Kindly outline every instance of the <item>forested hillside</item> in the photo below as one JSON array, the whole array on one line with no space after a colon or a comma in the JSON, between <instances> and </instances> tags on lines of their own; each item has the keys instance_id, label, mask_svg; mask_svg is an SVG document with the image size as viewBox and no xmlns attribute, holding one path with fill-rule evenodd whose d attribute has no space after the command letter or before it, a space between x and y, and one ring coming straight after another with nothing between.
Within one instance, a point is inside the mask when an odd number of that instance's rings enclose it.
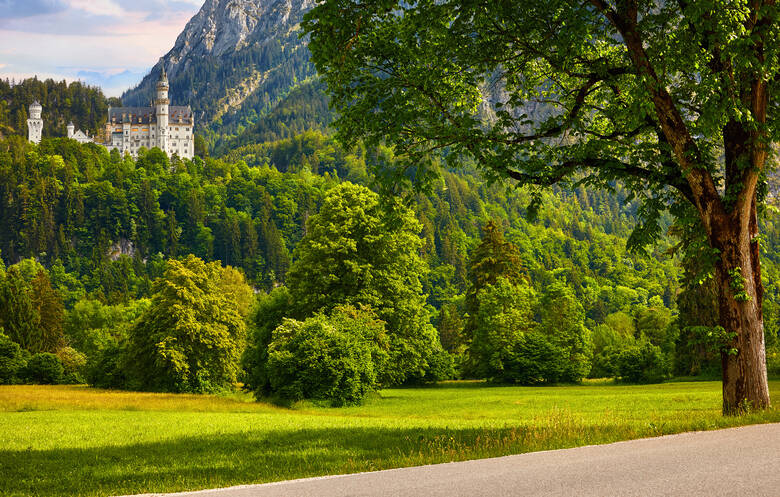
<instances>
[{"instance_id":1,"label":"forested hillside","mask_svg":"<svg viewBox=\"0 0 780 497\"><path fill-rule=\"evenodd\" d=\"M393 159L390 150L343 149L331 138L318 132L307 132L291 138L238 148L222 159L171 160L158 150L144 151L136 161L93 145L80 145L67 139L45 139L38 147L16 137L0 141L0 251L8 266L33 257L46 267L53 286L61 294L66 310L81 309L88 305L135 307L136 300L150 297L153 281L164 273L167 260L189 254L239 268L261 293L285 284L295 248L306 233L307 220L318 212L328 191L344 181L370 185L372 166ZM470 264L486 223L492 219L516 248L530 286L541 294L557 281L571 290L584 311L585 326L594 333L596 349L607 347L616 336L656 335L670 355L675 348L687 351L689 337L679 338L675 320L683 278L678 259L668 252L674 240L660 240L647 257L627 252L625 242L636 221L634 205L617 184L613 193L582 189L546 193L535 221L528 218L529 193L502 185L489 186L475 173L445 173L429 195L417 194L410 201L420 225L420 255L426 266L421 278L430 313L445 349L459 355L470 338L462 334L466 317L464 298L470 285ZM771 345L776 339L777 273L775 219L772 213L767 221L767 255L765 261L767 332ZM687 362L678 366L680 373L698 372L701 360L679 356Z\"/></svg>"},{"instance_id":2,"label":"forested hillside","mask_svg":"<svg viewBox=\"0 0 780 497\"><path fill-rule=\"evenodd\" d=\"M54 137L66 136L66 126L71 121L80 129L95 135L106 121L108 106L121 106L119 99L105 97L100 88L87 86L77 82L68 83L49 79L42 81L35 78L30 78L13 84L7 80L0 80L0 137L14 135L27 137L28 106L36 100L43 106L43 136Z\"/></svg>"},{"instance_id":3,"label":"forested hillside","mask_svg":"<svg viewBox=\"0 0 780 497\"><path fill-rule=\"evenodd\" d=\"M36 257L49 266L60 260L67 270L82 272L86 292L103 292L108 300L116 302L143 295L143 286L134 286L135 277L119 279L126 288L116 289L108 275L119 266L139 271L138 277L145 276L153 259L192 253L200 257L243 268L249 280L265 289L284 282L292 251L305 232L305 221L318 210L326 190L344 180L367 185L372 161L393 159L388 149L375 154L360 148L347 152L325 135L310 131L296 137L237 149L223 159L172 160L155 150L144 152L137 162L93 145L82 146L64 139L45 140L37 147L17 139L4 140L0 151L2 204L0 208L0 248L6 262L13 263L25 257ZM652 259L633 255L625 251L625 240L633 224L632 203L621 207L624 197L580 190L549 194L536 222L526 220L527 194L500 186L488 187L478 176L446 173L432 196L415 196L415 210L422 225L422 255L432 270L427 290L435 307L465 290L469 252L479 241L481 226L495 218L519 246L533 281L556 276L572 280L582 293L588 285L631 287L641 301L658 294L672 308L678 285L674 261L662 254L662 246ZM614 296L603 294L606 303Z\"/></svg>"}]
</instances>

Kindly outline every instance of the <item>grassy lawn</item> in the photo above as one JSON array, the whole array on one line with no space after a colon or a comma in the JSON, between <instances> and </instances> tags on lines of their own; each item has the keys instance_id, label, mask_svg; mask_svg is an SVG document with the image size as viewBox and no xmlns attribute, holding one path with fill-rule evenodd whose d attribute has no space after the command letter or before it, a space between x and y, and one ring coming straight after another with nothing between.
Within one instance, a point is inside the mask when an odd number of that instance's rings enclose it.
<instances>
[{"instance_id":1,"label":"grassy lawn","mask_svg":"<svg viewBox=\"0 0 780 497\"><path fill-rule=\"evenodd\" d=\"M693 430L703 430L755 423L780 421L780 409L730 419L720 416L720 384L716 382L672 383L648 386L622 386L607 384L539 388L492 387L477 383L458 382L433 387L385 390L361 407L335 409L304 405L286 409L254 402L246 395L226 397L115 392L76 386L0 386L0 495L7 497L21 495L103 495L187 490L488 457L600 443ZM780 395L780 380L769 384L774 396Z\"/></svg>"}]
</instances>

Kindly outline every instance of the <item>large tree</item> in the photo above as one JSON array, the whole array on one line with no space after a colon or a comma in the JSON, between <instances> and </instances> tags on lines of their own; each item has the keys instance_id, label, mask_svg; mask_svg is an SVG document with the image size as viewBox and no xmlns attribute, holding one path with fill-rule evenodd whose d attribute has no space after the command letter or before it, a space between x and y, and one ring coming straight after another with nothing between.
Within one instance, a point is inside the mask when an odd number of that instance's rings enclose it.
<instances>
[{"instance_id":1,"label":"large tree","mask_svg":"<svg viewBox=\"0 0 780 497\"><path fill-rule=\"evenodd\" d=\"M409 380L419 380L429 373L436 355L442 353L435 329L431 326L421 282L425 267L418 253L422 242L418 234L421 228L412 211L400 205L383 205L378 195L365 187L346 182L329 191L319 212L308 220L306 234L295 250L295 261L288 272L287 281L295 314L302 319L319 312L327 313L340 304L370 306L387 325L391 359L384 383L397 384Z\"/></svg>"},{"instance_id":2,"label":"large tree","mask_svg":"<svg viewBox=\"0 0 780 497\"><path fill-rule=\"evenodd\" d=\"M607 187L618 179L644 201L640 212L645 222L636 229L631 243L639 247L659 236L659 212L674 206L674 213L693 211L709 246L718 290L719 320L723 330L723 410L728 414L748 405L759 409L770 404L766 373L757 215L762 181L777 131L777 107L769 99L778 83L778 11L774 1L720 0L579 0L514 1L460 0L381 1L336 0L319 3L304 22L315 64L329 86L333 107L340 112L336 125L343 139L364 139L370 144L389 141L406 163L383 177L423 179L433 174L432 152L439 151L455 166L467 155L492 179L510 177L521 184L550 185L572 181Z\"/></svg>"},{"instance_id":3,"label":"large tree","mask_svg":"<svg viewBox=\"0 0 780 497\"><path fill-rule=\"evenodd\" d=\"M244 320L248 311L248 294L252 294L239 272L229 267L223 267L217 262L206 263L192 254L181 260L169 260L163 277L155 281L150 306L130 330L127 364L132 379L126 387L155 391L182 392L207 392L231 388L237 377L240 356L245 345L246 326Z\"/></svg>"}]
</instances>

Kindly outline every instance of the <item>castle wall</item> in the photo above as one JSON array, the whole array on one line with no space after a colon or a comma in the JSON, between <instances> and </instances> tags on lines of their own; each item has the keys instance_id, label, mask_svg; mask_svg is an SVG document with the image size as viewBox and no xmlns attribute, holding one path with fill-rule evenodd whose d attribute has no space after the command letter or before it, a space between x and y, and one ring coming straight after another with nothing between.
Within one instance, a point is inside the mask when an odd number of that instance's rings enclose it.
<instances>
[{"instance_id":1,"label":"castle wall","mask_svg":"<svg viewBox=\"0 0 780 497\"><path fill-rule=\"evenodd\" d=\"M141 147L150 149L158 145L158 127L156 123L138 124L123 123L110 126L110 143L106 146L110 149L115 148L122 153L126 152L136 158ZM178 123L167 126L167 152L171 155L175 154L182 158L187 158L191 159L194 155L193 125L187 123Z\"/></svg>"}]
</instances>

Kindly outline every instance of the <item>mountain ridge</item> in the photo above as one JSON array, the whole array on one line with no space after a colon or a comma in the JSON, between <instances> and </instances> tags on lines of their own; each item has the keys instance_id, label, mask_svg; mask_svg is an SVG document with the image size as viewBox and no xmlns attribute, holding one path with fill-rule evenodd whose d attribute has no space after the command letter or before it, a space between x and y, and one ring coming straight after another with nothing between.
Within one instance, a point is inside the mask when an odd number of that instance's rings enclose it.
<instances>
[{"instance_id":1,"label":"mountain ridge","mask_svg":"<svg viewBox=\"0 0 780 497\"><path fill-rule=\"evenodd\" d=\"M299 24L304 13L314 5L314 0L206 0L197 14L190 19L172 47L157 63L137 86L125 92L122 97L124 105L147 105L153 97L156 80L164 65L171 84L171 100L181 105L191 105L196 116L196 126L202 129L212 127L223 133L235 132L239 127L253 124L259 114L267 111L298 82L314 75L305 41L299 37Z\"/></svg>"}]
</instances>

